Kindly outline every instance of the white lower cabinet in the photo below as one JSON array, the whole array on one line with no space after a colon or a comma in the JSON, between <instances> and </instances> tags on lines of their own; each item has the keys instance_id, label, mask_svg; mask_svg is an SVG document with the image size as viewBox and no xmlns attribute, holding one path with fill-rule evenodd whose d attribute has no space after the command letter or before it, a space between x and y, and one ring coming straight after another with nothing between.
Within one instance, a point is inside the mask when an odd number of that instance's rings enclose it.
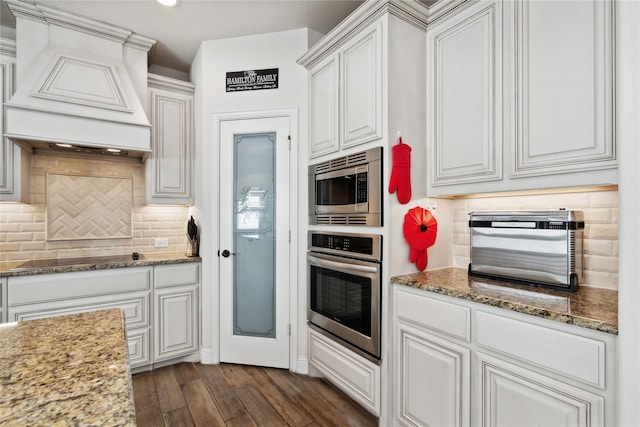
<instances>
[{"instance_id":1,"label":"white lower cabinet","mask_svg":"<svg viewBox=\"0 0 640 427\"><path fill-rule=\"evenodd\" d=\"M370 412L376 416L380 416L380 366L368 360L342 345L313 329L309 329L309 363L319 371L331 382Z\"/></svg>"},{"instance_id":2,"label":"white lower cabinet","mask_svg":"<svg viewBox=\"0 0 640 427\"><path fill-rule=\"evenodd\" d=\"M155 266L154 283L154 361L163 361L196 353L199 347L199 313L198 292L200 280L200 263L195 263Z\"/></svg>"},{"instance_id":3,"label":"white lower cabinet","mask_svg":"<svg viewBox=\"0 0 640 427\"><path fill-rule=\"evenodd\" d=\"M133 368L150 365L152 361L150 350L150 328L139 329L127 330L127 338L130 366Z\"/></svg>"},{"instance_id":4,"label":"white lower cabinet","mask_svg":"<svg viewBox=\"0 0 640 427\"><path fill-rule=\"evenodd\" d=\"M154 360L160 361L190 354L196 352L198 348L198 290L197 286L184 286L175 288L155 290L155 319L154 356Z\"/></svg>"},{"instance_id":5,"label":"white lower cabinet","mask_svg":"<svg viewBox=\"0 0 640 427\"><path fill-rule=\"evenodd\" d=\"M397 392L393 394L397 399L397 420L406 425L425 426L468 426L470 414L469 398L470 394L470 350L464 347L425 332L406 323L397 321L394 332L396 340L394 345L398 362L397 379Z\"/></svg>"},{"instance_id":6,"label":"white lower cabinet","mask_svg":"<svg viewBox=\"0 0 640 427\"><path fill-rule=\"evenodd\" d=\"M604 426L604 398L579 388L499 359L478 352L476 373L479 399L479 425L490 426L518 426L522 427L549 426L584 427L589 426Z\"/></svg>"},{"instance_id":7,"label":"white lower cabinet","mask_svg":"<svg viewBox=\"0 0 640 427\"><path fill-rule=\"evenodd\" d=\"M616 426L616 368L617 336L609 334L403 286L393 285L393 353L392 370L394 389L393 425L431 426L489 426L493 427L534 426Z\"/></svg>"},{"instance_id":8,"label":"white lower cabinet","mask_svg":"<svg viewBox=\"0 0 640 427\"><path fill-rule=\"evenodd\" d=\"M130 366L134 369L148 367L154 363L197 353L199 346L199 320L198 291L200 279L198 263L188 263L172 270L173 265L142 267L7 277L8 322L19 321L66 315L82 312L118 308L124 310L128 344ZM155 289L151 284L160 282L170 287ZM173 276L176 272L183 275L179 280ZM188 286L183 284L188 279ZM156 302L152 309L152 301Z\"/></svg>"}]
</instances>

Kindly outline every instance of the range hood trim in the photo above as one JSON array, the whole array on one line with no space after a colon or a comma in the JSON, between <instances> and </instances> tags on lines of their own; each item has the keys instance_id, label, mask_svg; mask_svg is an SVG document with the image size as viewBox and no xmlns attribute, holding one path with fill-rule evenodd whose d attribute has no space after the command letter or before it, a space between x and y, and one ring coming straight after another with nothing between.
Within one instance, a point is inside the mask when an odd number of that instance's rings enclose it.
<instances>
[{"instance_id":1,"label":"range hood trim","mask_svg":"<svg viewBox=\"0 0 640 427\"><path fill-rule=\"evenodd\" d=\"M117 42L149 53L149 60L152 59L155 47L156 40L137 34L130 30L100 21L75 15L65 11L55 8L36 3L30 3L18 0L4 0L14 17L20 16L29 19L63 27Z\"/></svg>"},{"instance_id":2,"label":"range hood trim","mask_svg":"<svg viewBox=\"0 0 640 427\"><path fill-rule=\"evenodd\" d=\"M5 126L4 135L24 148L56 150L55 144L63 143L97 151L113 149L144 157L151 152L151 126L146 110L148 61L156 40L136 34L129 30L32 2L20 0L6 0L7 6L16 19L17 30L18 78L16 91L4 105ZM20 34L39 34L38 38L24 37ZM21 48L27 55L20 61Z\"/></svg>"}]
</instances>

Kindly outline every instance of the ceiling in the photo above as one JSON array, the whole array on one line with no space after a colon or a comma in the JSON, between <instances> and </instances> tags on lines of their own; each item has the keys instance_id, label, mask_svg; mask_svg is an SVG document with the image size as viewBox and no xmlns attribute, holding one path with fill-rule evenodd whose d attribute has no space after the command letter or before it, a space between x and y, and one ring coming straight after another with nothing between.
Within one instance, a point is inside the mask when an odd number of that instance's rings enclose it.
<instances>
[{"instance_id":1,"label":"ceiling","mask_svg":"<svg viewBox=\"0 0 640 427\"><path fill-rule=\"evenodd\" d=\"M360 5L364 1L348 0L291 0L281 1L259 0L180 0L178 6L171 8L162 6L153 0L48 0L35 2L128 29L157 41L150 65L165 67L182 72L188 71L202 41L289 30L308 27L324 34L334 27ZM0 16L3 37L15 38L15 22L3 1L1 1Z\"/></svg>"}]
</instances>

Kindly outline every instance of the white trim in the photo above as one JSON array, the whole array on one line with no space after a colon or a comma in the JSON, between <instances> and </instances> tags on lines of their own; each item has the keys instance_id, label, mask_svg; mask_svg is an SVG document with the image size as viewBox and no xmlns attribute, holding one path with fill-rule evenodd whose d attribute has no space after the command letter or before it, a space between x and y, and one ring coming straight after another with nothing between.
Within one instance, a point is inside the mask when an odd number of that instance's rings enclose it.
<instances>
[{"instance_id":1,"label":"white trim","mask_svg":"<svg viewBox=\"0 0 640 427\"><path fill-rule=\"evenodd\" d=\"M219 364L219 359L217 356L216 352L214 352L214 349L210 348L204 348L204 347L200 349L200 360L202 364Z\"/></svg>"},{"instance_id":2,"label":"white trim","mask_svg":"<svg viewBox=\"0 0 640 427\"><path fill-rule=\"evenodd\" d=\"M285 117L289 119L290 128L291 146L289 155L290 181L289 195L290 225L291 236L289 250L289 303L291 331L289 343L290 347L289 364L289 369L294 372L298 372L298 296L298 265L297 261L298 245L298 217L297 213L298 199L298 156L297 141L299 140L298 129L298 108L262 110L222 113L213 114L213 137L214 147L220 147L220 133L221 123L227 121L248 120ZM220 312L217 304L219 300L220 290L219 281L216 277L212 292L213 300L212 307L215 311L215 316L218 320L218 326L215 333L214 341L218 347L218 362L213 363L219 363L219 346L220 340L219 327L219 316ZM219 209L219 193L212 195L215 205L213 210ZM217 240L212 243L212 253L216 252L219 245L219 235ZM217 164L220 160L219 155L217 155Z\"/></svg>"},{"instance_id":3,"label":"white trim","mask_svg":"<svg viewBox=\"0 0 640 427\"><path fill-rule=\"evenodd\" d=\"M308 358L304 356L298 358L296 368L295 370L292 369L293 372L300 374L309 375L309 365Z\"/></svg>"}]
</instances>

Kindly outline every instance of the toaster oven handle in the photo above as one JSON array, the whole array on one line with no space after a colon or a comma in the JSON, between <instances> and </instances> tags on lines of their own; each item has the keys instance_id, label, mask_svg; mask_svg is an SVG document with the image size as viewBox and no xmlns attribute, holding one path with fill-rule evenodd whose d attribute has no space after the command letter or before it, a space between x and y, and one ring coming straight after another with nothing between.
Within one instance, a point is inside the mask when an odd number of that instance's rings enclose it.
<instances>
[{"instance_id":1,"label":"toaster oven handle","mask_svg":"<svg viewBox=\"0 0 640 427\"><path fill-rule=\"evenodd\" d=\"M376 267L365 266L338 262L323 259L311 256L308 256L308 260L313 262L321 267L331 267L339 269L348 269L354 271L364 272L371 273L375 273L378 271Z\"/></svg>"}]
</instances>

